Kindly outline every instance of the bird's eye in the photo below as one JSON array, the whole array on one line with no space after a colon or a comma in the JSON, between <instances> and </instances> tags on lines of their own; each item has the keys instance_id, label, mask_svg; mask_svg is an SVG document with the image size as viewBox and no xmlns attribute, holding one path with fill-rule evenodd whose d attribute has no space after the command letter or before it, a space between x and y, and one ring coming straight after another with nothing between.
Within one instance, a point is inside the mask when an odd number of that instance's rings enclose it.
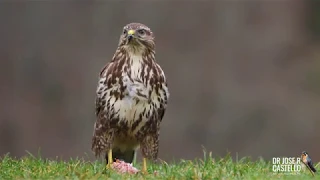
<instances>
[{"instance_id":1,"label":"bird's eye","mask_svg":"<svg viewBox=\"0 0 320 180\"><path fill-rule=\"evenodd\" d=\"M141 29L137 31L139 35L144 35L145 34L145 30L143 29Z\"/></svg>"},{"instance_id":2,"label":"bird's eye","mask_svg":"<svg viewBox=\"0 0 320 180\"><path fill-rule=\"evenodd\" d=\"M126 34L127 32L127 30L125 28L123 31L123 34Z\"/></svg>"}]
</instances>

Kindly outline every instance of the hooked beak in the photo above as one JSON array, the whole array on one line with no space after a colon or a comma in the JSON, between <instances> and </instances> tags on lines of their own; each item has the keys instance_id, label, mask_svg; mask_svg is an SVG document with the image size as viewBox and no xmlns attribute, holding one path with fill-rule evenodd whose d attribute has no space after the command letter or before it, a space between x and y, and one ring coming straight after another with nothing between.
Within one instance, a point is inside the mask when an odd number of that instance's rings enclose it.
<instances>
[{"instance_id":1,"label":"hooked beak","mask_svg":"<svg viewBox=\"0 0 320 180\"><path fill-rule=\"evenodd\" d=\"M135 31L134 30L130 30L129 29L127 39L129 43L134 37Z\"/></svg>"}]
</instances>

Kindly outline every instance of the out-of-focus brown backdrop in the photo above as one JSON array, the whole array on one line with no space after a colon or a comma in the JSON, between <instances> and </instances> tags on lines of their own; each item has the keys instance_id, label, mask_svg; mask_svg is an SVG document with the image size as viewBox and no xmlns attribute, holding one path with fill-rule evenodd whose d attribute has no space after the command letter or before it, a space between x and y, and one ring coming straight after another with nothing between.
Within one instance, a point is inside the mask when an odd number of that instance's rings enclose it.
<instances>
[{"instance_id":1,"label":"out-of-focus brown backdrop","mask_svg":"<svg viewBox=\"0 0 320 180\"><path fill-rule=\"evenodd\" d=\"M28 151L35 154L40 149L42 156L52 158L59 156L65 159L78 156L94 159L90 149L94 120L94 100L99 71L110 60L117 46L120 34L124 25L131 22L141 22L149 26L156 35L157 60L166 72L171 93L168 109L162 124L159 157L165 160L189 159L202 156L202 145L216 156L223 156L229 151L234 155L270 158L274 156L295 156L306 149L315 161L319 161L320 117L320 11L319 6L311 1L292 0L288 1L177 1L52 1L21 1L0 1L0 82L0 155L10 152L14 156L23 156Z\"/></svg>"}]
</instances>

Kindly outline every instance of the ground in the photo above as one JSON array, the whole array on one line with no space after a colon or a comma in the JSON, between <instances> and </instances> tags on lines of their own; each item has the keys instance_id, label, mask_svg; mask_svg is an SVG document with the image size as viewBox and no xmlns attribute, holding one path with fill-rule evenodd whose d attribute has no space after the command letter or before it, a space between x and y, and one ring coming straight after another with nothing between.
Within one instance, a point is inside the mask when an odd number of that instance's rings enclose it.
<instances>
[{"instance_id":1,"label":"ground","mask_svg":"<svg viewBox=\"0 0 320 180\"><path fill-rule=\"evenodd\" d=\"M182 160L176 163L170 163L170 164L163 162L158 164L154 164L148 167L149 174L145 175L139 173L134 175L124 174L119 174L115 172L106 170L104 163L98 161L92 162L81 159L72 159L68 161L59 160L59 157L55 160L44 159L39 156L34 156L30 154L22 158L13 158L9 155L2 156L0 160L0 179L134 179L206 179L287 179L320 179L320 176L313 177L307 170L302 171L299 175L279 174L274 174L272 171L272 163L261 159L253 161L249 158L243 158L239 160L234 160L228 155L223 158L213 158L205 153L203 159L191 160ZM141 169L141 163L134 166Z\"/></svg>"}]
</instances>

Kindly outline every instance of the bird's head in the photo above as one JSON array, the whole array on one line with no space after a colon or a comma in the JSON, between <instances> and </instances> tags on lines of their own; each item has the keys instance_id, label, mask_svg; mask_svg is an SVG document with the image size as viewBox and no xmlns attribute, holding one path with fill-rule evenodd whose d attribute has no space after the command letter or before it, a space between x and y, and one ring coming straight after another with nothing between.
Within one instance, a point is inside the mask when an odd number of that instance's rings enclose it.
<instances>
[{"instance_id":1,"label":"bird's head","mask_svg":"<svg viewBox=\"0 0 320 180\"><path fill-rule=\"evenodd\" d=\"M120 39L119 46L125 48L128 52L137 53L139 52L142 53L145 51L154 51L155 47L154 36L151 30L146 25L139 23L131 23L124 26Z\"/></svg>"},{"instance_id":2,"label":"bird's head","mask_svg":"<svg viewBox=\"0 0 320 180\"><path fill-rule=\"evenodd\" d=\"M303 151L302 154L302 156L308 156L308 153L305 151Z\"/></svg>"}]
</instances>

